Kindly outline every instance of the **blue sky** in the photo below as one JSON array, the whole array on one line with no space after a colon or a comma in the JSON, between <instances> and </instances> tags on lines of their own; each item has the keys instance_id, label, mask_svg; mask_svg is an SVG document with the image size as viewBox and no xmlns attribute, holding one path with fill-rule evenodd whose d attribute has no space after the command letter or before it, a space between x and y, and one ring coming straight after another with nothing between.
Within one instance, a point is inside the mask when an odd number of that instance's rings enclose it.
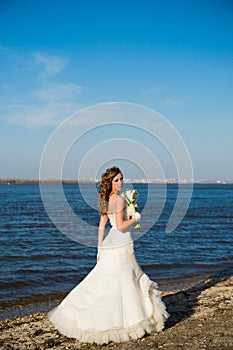
<instances>
[{"instance_id":1,"label":"blue sky","mask_svg":"<svg viewBox=\"0 0 233 350\"><path fill-rule=\"evenodd\" d=\"M15 177L38 178L40 158L45 144L53 131L60 122L80 109L99 103L114 101L120 101L140 104L158 111L172 123L187 144L192 160L195 179L233 179L232 151L233 147L233 94L233 3L227 0L199 1L166 0L162 1L68 1L18 1L10 0L0 2L0 115L1 127L0 136L1 160L0 177Z\"/></svg>"}]
</instances>

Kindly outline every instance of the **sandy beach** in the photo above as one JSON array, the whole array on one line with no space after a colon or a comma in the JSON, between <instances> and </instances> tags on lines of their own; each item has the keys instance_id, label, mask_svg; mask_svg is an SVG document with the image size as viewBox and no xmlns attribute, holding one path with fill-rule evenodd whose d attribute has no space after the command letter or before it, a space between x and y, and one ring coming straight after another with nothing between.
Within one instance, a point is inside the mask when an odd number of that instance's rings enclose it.
<instances>
[{"instance_id":1,"label":"sandy beach","mask_svg":"<svg viewBox=\"0 0 233 350\"><path fill-rule=\"evenodd\" d=\"M141 339L118 344L112 343L104 345L89 344L81 343L77 340L67 338L56 331L48 320L46 312L41 312L21 317L11 319L7 319L0 322L0 345L1 349L31 349L35 350L50 349L64 350L69 349L142 349L191 350L199 350L203 349L214 350L233 350L233 327L232 323L233 317L233 280L232 273L226 272L217 274L201 282L183 290L162 293L163 299L171 316L167 322L164 330L158 334L147 335Z\"/></svg>"}]
</instances>

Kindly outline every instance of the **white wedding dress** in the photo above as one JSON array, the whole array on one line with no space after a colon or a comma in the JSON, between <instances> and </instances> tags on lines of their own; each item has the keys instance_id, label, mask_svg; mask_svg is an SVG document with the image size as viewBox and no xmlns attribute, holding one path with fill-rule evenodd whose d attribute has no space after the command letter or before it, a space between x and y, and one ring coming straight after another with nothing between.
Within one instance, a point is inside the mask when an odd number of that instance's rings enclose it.
<instances>
[{"instance_id":1,"label":"white wedding dress","mask_svg":"<svg viewBox=\"0 0 233 350\"><path fill-rule=\"evenodd\" d=\"M134 253L134 247L130 232L122 233L116 229L115 214L108 214L112 227L103 242L100 253L100 259L96 265L91 271L65 298L56 308L49 312L48 318L58 330L63 334L69 337L76 338L82 342L102 344L110 342L121 342L130 340L140 338L146 333L156 332L161 331L164 327L164 323L169 315L166 310L165 306L161 299L156 283L150 280L137 263Z\"/></svg>"}]
</instances>

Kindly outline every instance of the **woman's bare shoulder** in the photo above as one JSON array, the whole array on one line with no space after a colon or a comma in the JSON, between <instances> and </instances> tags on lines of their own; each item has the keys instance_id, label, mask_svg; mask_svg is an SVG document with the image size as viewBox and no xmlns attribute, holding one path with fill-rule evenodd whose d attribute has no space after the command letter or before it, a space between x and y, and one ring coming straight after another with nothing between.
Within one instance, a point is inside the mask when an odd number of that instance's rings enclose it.
<instances>
[{"instance_id":1,"label":"woman's bare shoulder","mask_svg":"<svg viewBox=\"0 0 233 350\"><path fill-rule=\"evenodd\" d=\"M110 197L109 202L124 202L124 198L119 194L114 194Z\"/></svg>"},{"instance_id":2,"label":"woman's bare shoulder","mask_svg":"<svg viewBox=\"0 0 233 350\"><path fill-rule=\"evenodd\" d=\"M124 205L124 198L118 194L114 194L110 197L109 202L109 210L110 212L114 212L118 210L122 207L123 209Z\"/></svg>"}]
</instances>

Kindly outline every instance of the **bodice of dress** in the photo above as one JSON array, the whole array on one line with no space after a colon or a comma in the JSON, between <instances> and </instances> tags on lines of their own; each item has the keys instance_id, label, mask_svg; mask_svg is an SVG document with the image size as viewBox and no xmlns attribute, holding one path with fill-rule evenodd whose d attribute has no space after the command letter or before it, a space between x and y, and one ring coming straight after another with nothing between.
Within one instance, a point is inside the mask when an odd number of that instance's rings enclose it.
<instances>
[{"instance_id":1,"label":"bodice of dress","mask_svg":"<svg viewBox=\"0 0 233 350\"><path fill-rule=\"evenodd\" d=\"M112 227L112 228L116 229L116 220L115 213L109 213L108 216L110 223Z\"/></svg>"},{"instance_id":2,"label":"bodice of dress","mask_svg":"<svg viewBox=\"0 0 233 350\"><path fill-rule=\"evenodd\" d=\"M122 246L128 245L128 244L133 242L132 239L130 231L131 230L122 232L118 230L116 224L116 217L115 213L109 213L108 216L110 223L112 227L103 241L102 246L102 248L116 248Z\"/></svg>"},{"instance_id":3,"label":"bodice of dress","mask_svg":"<svg viewBox=\"0 0 233 350\"><path fill-rule=\"evenodd\" d=\"M108 213L108 217L111 225L113 229L117 229L116 222L116 214L114 213ZM128 219L127 218L127 206L124 210L124 220Z\"/></svg>"}]
</instances>

